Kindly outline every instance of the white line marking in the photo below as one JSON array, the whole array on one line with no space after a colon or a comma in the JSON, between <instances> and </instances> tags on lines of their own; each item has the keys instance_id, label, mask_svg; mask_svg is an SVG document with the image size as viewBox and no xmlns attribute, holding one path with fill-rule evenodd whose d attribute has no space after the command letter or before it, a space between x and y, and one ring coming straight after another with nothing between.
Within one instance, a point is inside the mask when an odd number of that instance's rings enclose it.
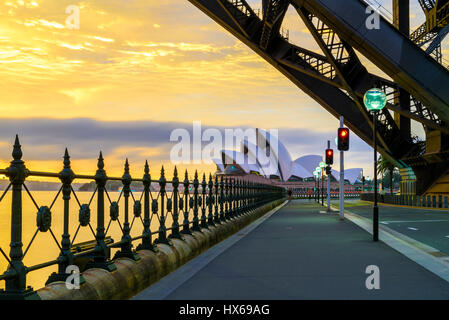
<instances>
[{"instance_id":1,"label":"white line marking","mask_svg":"<svg viewBox=\"0 0 449 320\"><path fill-rule=\"evenodd\" d=\"M408 227L408 229L416 231L420 230L419 229L411 227Z\"/></svg>"},{"instance_id":2,"label":"white line marking","mask_svg":"<svg viewBox=\"0 0 449 320\"><path fill-rule=\"evenodd\" d=\"M430 222L449 222L449 220L406 220L402 221L389 221L385 223L413 223Z\"/></svg>"}]
</instances>

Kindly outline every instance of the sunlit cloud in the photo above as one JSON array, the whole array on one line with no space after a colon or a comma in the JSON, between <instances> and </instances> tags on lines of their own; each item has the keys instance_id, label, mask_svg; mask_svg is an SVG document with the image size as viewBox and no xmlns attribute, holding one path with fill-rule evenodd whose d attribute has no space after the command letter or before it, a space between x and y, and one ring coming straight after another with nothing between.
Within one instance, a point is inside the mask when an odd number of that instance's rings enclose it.
<instances>
[{"instance_id":1,"label":"sunlit cloud","mask_svg":"<svg viewBox=\"0 0 449 320\"><path fill-rule=\"evenodd\" d=\"M66 26L66 6L74 4L70 1L8 0L0 4L0 66L2 81L0 88L0 112L11 118L21 119L25 117L67 119L89 118L98 121L151 121L155 123L190 123L196 119L209 126L244 126L274 128L301 128L321 136L323 140L333 139L338 121L271 66L187 1L171 0L128 1L116 0L86 0L78 3L80 10L80 30L69 30ZM293 8L289 8L282 28L289 29L290 41L316 52L320 50ZM161 165L164 160L156 156L166 151L159 140L159 145L144 149L134 145L127 148L123 142L109 149L117 170L121 170L123 153L134 153L141 156L147 152L157 158ZM291 153L295 155L313 151L312 146L288 142ZM420 26L423 18L414 6L412 25ZM95 155L80 152L76 155L83 161L94 161ZM34 159L40 167L49 166L50 160ZM363 60L371 71L380 72L370 63ZM250 0L251 4L260 9L260 1ZM320 153L322 148L317 146L316 153ZM60 129L54 129L56 137ZM155 138L148 135L148 141Z\"/></svg>"}]
</instances>

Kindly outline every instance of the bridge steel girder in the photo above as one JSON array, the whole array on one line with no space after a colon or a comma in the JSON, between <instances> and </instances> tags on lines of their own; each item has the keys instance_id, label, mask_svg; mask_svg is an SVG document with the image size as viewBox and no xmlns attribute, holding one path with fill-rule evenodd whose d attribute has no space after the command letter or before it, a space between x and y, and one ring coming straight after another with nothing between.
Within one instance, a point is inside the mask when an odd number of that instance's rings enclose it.
<instances>
[{"instance_id":1,"label":"bridge steel girder","mask_svg":"<svg viewBox=\"0 0 449 320\"><path fill-rule=\"evenodd\" d=\"M387 109L397 112L404 116L419 122L428 130L438 130L449 135L449 128L440 117L440 113L436 114L421 102L421 96L411 95L412 106L410 110L402 110L395 100L403 89L401 85L368 72L359 61L354 51L353 39L347 40L340 36L340 32L336 33L341 39L342 47L350 52L348 59L341 59L337 56L332 54L332 50L323 46L325 42L321 41L321 46L326 55L322 55L294 45L290 43L279 34L279 29L270 35L270 42L265 46L261 41L265 17L261 19L253 13L247 13L239 22L233 15L232 10L226 9L223 2L248 9L248 5L245 0L188 0L193 4L276 68L280 72L337 118L341 115L345 117L345 124L365 142L372 146L372 121L361 104L363 95L367 90L375 85L379 86L387 92L388 100L387 106L380 118L379 134L382 142L379 151L382 155L394 163L400 168L406 167L411 159L410 165L414 168L424 165L429 167L439 166L427 162L423 159L420 145L401 137L399 129ZM407 83L416 86L405 77L393 61L385 64ZM309 12L309 8L297 5L318 1L308 1L288 0L297 9L302 8ZM427 61L433 66L437 63L432 59L427 57ZM320 34L315 31L315 39L320 42ZM282 22L283 15L277 22L279 28ZM425 97L433 96L426 91ZM263 0L265 6L267 1L277 0ZM363 53L363 49L355 48L359 51ZM418 48L421 53L425 54L422 50ZM329 21L323 21L327 25Z\"/></svg>"},{"instance_id":2,"label":"bridge steel girder","mask_svg":"<svg viewBox=\"0 0 449 320\"><path fill-rule=\"evenodd\" d=\"M426 105L445 122L449 124L449 71L428 55L381 16L379 29L368 30L365 26L367 16L366 12L367 4L359 0L291 0L296 6L305 8L317 16L333 29L337 31L338 35L352 47L360 52L403 88ZM344 2L344 6L340 3Z\"/></svg>"}]
</instances>

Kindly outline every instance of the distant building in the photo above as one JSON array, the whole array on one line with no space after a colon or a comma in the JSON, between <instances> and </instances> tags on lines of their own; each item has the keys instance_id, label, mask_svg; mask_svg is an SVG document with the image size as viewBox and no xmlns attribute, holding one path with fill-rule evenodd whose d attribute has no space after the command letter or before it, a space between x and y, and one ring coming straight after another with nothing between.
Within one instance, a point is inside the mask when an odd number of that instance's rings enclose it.
<instances>
[{"instance_id":1,"label":"distant building","mask_svg":"<svg viewBox=\"0 0 449 320\"><path fill-rule=\"evenodd\" d=\"M310 181L314 180L313 173L315 169L324 158L318 155L308 155L300 157L293 161L288 151L282 142L276 137L265 131L260 129L256 129L256 135L255 144L246 139L241 142L241 151L233 150L221 150L221 159L213 159L217 169L216 175L242 176L245 175L258 175L273 180L284 182L295 182ZM362 168L345 169L345 180L353 184L361 181L362 173ZM338 171L332 169L332 179L338 182L340 177Z\"/></svg>"}]
</instances>

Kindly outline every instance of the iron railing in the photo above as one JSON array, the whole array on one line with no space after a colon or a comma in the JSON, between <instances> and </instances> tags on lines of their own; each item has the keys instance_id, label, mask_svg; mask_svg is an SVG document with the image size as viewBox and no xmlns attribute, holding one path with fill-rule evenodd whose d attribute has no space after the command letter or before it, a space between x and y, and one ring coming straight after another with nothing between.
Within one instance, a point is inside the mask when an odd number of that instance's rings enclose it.
<instances>
[{"instance_id":1,"label":"iron railing","mask_svg":"<svg viewBox=\"0 0 449 320\"><path fill-rule=\"evenodd\" d=\"M381 203L399 205L412 206L417 207L440 208L449 208L449 201L448 196L438 195L433 194L429 195L421 195L423 196L415 195L403 195L389 194L387 193L378 195L378 201ZM361 200L368 201L373 201L374 195L373 193L365 193L361 195Z\"/></svg>"},{"instance_id":2,"label":"iron railing","mask_svg":"<svg viewBox=\"0 0 449 320\"><path fill-rule=\"evenodd\" d=\"M50 275L47 282L64 281L71 275L66 272L68 266L75 264L78 258L87 258L88 262L83 269L100 268L112 271L116 269L110 254L111 248L119 249L113 258L126 257L135 260L141 259L132 245L139 240L137 250L143 249L157 251L155 244L160 243L171 245L171 238L183 239L183 235L218 225L242 215L250 213L255 209L267 203L285 196L285 190L281 187L254 183L233 177L214 177L203 174L201 182L196 170L192 181L186 171L182 182L175 166L172 181L167 181L163 166L159 180L151 179L148 162L145 163L143 178L131 178L128 160L125 161L123 177L110 177L106 174L103 156L100 151L95 175L81 175L73 172L69 154L66 148L63 160L63 169L59 173L41 172L29 170L22 159L22 150L17 135L12 153L13 159L7 169L0 169L0 174L6 175L10 182L0 197L0 203L7 193L11 192L11 240L9 257L1 247L0 252L9 264L7 270L0 276L0 280L5 281L5 289L0 290L0 299L19 299L37 295L31 287L26 285L28 272L51 266L58 265L58 271ZM38 233L50 233L59 250L59 256L54 259L31 266L26 266L22 262ZM28 177L51 178L59 178L61 185L50 206L39 206L25 183ZM22 199L25 195L30 198L37 210L36 219L37 228L24 252L22 248ZM63 201L63 221L62 240L58 241L52 227L53 205L60 196ZM95 187L89 202L81 203L72 185L75 180L87 180L94 181ZM79 208L76 232L72 238L68 230L72 220L70 209L73 199ZM117 200L113 201L106 187L108 181L121 181L122 188ZM80 228L89 228L92 233L92 241L79 244L74 243ZM121 239L116 242L107 233L112 222L117 222L122 233ZM143 226L143 233L132 238L131 233L135 220L140 220ZM92 201L96 195L96 231L91 226ZM151 231L151 223L156 216L159 222L159 228ZM139 196L132 190L137 182L143 188ZM120 223L119 205L123 205L124 215ZM109 205L109 220L106 226L106 208L105 203ZM167 216L171 216L172 226L166 226ZM158 190L151 190L155 184ZM128 210L131 203L133 210ZM179 222L181 216L183 220Z\"/></svg>"}]
</instances>

